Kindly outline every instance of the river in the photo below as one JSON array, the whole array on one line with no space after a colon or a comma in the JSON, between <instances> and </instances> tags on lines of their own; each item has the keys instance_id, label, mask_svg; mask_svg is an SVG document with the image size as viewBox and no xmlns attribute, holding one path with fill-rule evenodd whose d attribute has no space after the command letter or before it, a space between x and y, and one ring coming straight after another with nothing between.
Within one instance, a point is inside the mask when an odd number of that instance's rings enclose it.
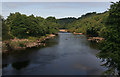
<instances>
[{"instance_id":1,"label":"river","mask_svg":"<svg viewBox=\"0 0 120 77\"><path fill-rule=\"evenodd\" d=\"M99 65L101 65L100 58L99 60L96 56L96 54L100 51L95 48L96 45L91 43L87 41L86 37L83 35L75 35L71 33L66 33L68 32L64 33L59 33L55 38L47 40L46 43L47 46L45 47L36 48L28 49L24 51L19 51L15 52L3 57L3 75L101 75L105 70L106 69Z\"/></svg>"}]
</instances>

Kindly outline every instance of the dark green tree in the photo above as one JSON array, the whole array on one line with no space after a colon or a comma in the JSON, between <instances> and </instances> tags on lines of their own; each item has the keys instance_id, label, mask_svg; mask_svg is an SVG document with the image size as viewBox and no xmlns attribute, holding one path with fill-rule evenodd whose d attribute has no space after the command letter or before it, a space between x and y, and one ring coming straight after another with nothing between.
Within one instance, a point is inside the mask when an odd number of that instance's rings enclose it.
<instances>
[{"instance_id":1,"label":"dark green tree","mask_svg":"<svg viewBox=\"0 0 120 77\"><path fill-rule=\"evenodd\" d=\"M101 51L98 55L102 60L103 58L103 62L105 60L106 63L102 65L105 66L109 69L104 73L106 74L110 74L115 75L117 70L118 75L120 75L120 59L119 61L120 57L120 0L119 2L113 3L112 4L109 10L109 15L106 22L106 29L107 27L104 37L106 39L101 46Z\"/></svg>"},{"instance_id":2,"label":"dark green tree","mask_svg":"<svg viewBox=\"0 0 120 77\"><path fill-rule=\"evenodd\" d=\"M54 34L58 33L59 25L57 22L56 18L54 17L49 17L45 19L41 17L35 17L33 14L29 16L23 15L25 14L21 14L18 12L14 13L10 13L10 14L7 19L6 22L10 29L10 32L14 37L21 38L37 37L45 36L47 34L52 34L50 33Z\"/></svg>"},{"instance_id":3,"label":"dark green tree","mask_svg":"<svg viewBox=\"0 0 120 77\"><path fill-rule=\"evenodd\" d=\"M10 34L9 33L9 27L5 24L5 20L1 17L3 16L0 16L0 24L1 26L0 27L3 27L1 28L2 32L1 30L2 34L1 32L2 36L1 34L0 37L2 37L2 40L7 40L11 38Z\"/></svg>"}]
</instances>

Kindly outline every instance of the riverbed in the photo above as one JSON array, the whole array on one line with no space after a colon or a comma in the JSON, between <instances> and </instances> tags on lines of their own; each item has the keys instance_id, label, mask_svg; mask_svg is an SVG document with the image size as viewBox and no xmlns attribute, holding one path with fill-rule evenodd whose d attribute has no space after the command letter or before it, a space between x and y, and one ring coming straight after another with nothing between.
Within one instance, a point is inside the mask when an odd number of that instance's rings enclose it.
<instances>
[{"instance_id":1,"label":"riverbed","mask_svg":"<svg viewBox=\"0 0 120 77\"><path fill-rule=\"evenodd\" d=\"M99 51L96 47L96 45L91 43L87 40L86 36L82 35L73 35L75 34L64 32L66 33L59 33L58 36L57 36L52 39L46 40L46 47L33 48L22 51L18 51L10 54L3 57L3 70L2 74L5 75L101 75L105 70L105 68L101 66L100 58L99 60L96 56L96 55Z\"/></svg>"}]
</instances>

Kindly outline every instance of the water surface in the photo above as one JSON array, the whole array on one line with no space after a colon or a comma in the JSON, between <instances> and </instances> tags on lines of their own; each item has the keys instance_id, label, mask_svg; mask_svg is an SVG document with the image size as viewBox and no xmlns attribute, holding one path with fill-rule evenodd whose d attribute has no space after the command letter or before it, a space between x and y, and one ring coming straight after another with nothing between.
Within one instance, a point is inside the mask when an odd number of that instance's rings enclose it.
<instances>
[{"instance_id":1,"label":"water surface","mask_svg":"<svg viewBox=\"0 0 120 77\"><path fill-rule=\"evenodd\" d=\"M50 39L46 41L47 46L45 47L38 48L28 49L24 51L20 51L15 53L11 53L11 54L5 57L3 57L3 75L101 75L104 70L105 72L105 69L101 66L100 59L97 58L96 55L99 51L93 47L94 45L87 41L86 37L83 35L75 35L71 33L58 33L60 34L53 39Z\"/></svg>"}]
</instances>

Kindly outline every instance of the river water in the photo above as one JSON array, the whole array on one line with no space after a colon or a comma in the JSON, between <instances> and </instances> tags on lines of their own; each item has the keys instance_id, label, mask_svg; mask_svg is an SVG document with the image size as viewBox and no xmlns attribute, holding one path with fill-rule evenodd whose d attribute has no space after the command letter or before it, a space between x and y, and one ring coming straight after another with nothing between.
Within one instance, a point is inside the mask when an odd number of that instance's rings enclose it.
<instances>
[{"instance_id":1,"label":"river water","mask_svg":"<svg viewBox=\"0 0 120 77\"><path fill-rule=\"evenodd\" d=\"M91 43L87 41L86 37L83 35L75 35L71 33L59 33L55 38L47 40L46 43L47 46L45 47L36 48L28 49L24 51L17 51L8 55L4 57L3 58L3 75L101 75L105 70L106 69L102 67L100 61L101 60L96 57L96 54L100 51L96 49L96 45Z\"/></svg>"}]
</instances>

